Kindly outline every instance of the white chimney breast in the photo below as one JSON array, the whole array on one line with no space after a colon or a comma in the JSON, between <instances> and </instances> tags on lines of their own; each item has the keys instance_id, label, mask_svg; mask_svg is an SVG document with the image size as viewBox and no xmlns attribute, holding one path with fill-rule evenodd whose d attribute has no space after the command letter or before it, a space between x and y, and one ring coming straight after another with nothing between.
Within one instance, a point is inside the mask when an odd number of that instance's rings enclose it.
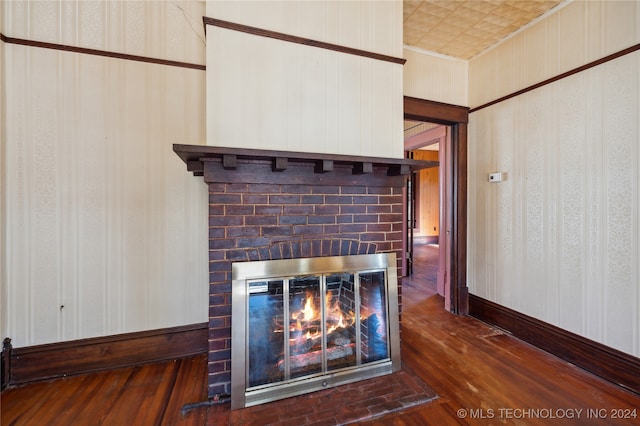
<instances>
[{"instance_id":1,"label":"white chimney breast","mask_svg":"<svg viewBox=\"0 0 640 426\"><path fill-rule=\"evenodd\" d=\"M217 146L399 158L403 158L403 101L401 64L241 32L207 24L207 144ZM380 13L380 5L359 2L358 10L366 12L361 15L370 21L362 27L391 29L387 31L357 31L360 43L353 42L354 28L343 29L352 48L362 49L381 39L380 32L390 35L380 43L381 49L366 49L374 53L390 54L388 44L397 38L397 52L402 55L401 29L402 13ZM305 2L284 2L289 11L281 11L280 22L269 13L262 28L256 15L237 23L280 32L291 31L292 24L286 22L292 15L290 8L296 6L301 19L312 19L311 14L304 14ZM337 11L345 7L338 2L327 2L324 29L344 28L337 25L343 18ZM214 20L240 16L233 13L224 13L225 7L238 7L217 3L206 10L222 16L208 16ZM316 20L310 27L319 34L304 34L305 37L319 36L313 40L325 41ZM400 37L394 36L396 27L400 28ZM304 28L304 22L293 27ZM386 5L392 11L397 6Z\"/></svg>"}]
</instances>

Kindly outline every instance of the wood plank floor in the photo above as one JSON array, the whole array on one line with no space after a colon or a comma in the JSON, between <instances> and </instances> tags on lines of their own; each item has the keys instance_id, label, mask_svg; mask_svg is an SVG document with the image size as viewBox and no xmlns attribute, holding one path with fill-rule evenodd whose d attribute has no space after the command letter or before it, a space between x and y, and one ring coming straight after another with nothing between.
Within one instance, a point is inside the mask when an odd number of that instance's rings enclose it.
<instances>
[{"instance_id":1,"label":"wood plank floor","mask_svg":"<svg viewBox=\"0 0 640 426\"><path fill-rule=\"evenodd\" d=\"M417 268L412 278L403 280L402 360L405 367L434 389L439 396L436 400L412 409L361 423L372 425L476 425L503 424L524 425L547 424L578 425L592 424L613 425L640 424L640 395L631 393L581 370L470 317L459 317L443 311L443 299L436 295L434 281L424 264L430 257L430 248L417 248L425 260L416 262ZM220 407L201 406L182 413L181 409L187 404L206 400L206 357L196 357L38 383L8 389L2 392L0 403L1 425L211 425L228 424L228 416L220 416ZM616 415L631 418L616 419Z\"/></svg>"}]
</instances>

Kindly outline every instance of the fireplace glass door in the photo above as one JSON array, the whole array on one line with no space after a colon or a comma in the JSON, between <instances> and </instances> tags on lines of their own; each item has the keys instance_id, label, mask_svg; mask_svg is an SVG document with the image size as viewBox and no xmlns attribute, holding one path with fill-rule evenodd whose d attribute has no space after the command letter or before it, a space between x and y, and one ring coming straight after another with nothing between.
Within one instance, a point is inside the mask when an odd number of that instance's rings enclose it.
<instances>
[{"instance_id":1,"label":"fireplace glass door","mask_svg":"<svg viewBox=\"0 0 640 426\"><path fill-rule=\"evenodd\" d=\"M266 396L263 402L278 399L280 394L306 380L315 379L324 387L328 385L326 379L343 376L370 364L378 364L391 361L388 282L387 268L360 270L347 269L345 264L342 271L317 272L312 274L279 276L246 280L244 284L245 308L244 341L237 338L232 341L232 351L236 345L243 344L246 350L235 349L233 353L239 356L243 353L246 360L243 374L235 373L236 379L244 378L243 388L246 394L257 393L261 395L268 395L270 389L274 390L271 396ZM238 332L235 325L241 321L233 316L233 336ZM232 359L232 373L234 363L241 361L234 355ZM232 389L239 387L232 376ZM234 298L240 292L234 286ZM234 315L241 310L234 306ZM379 375L375 368L373 375Z\"/></svg>"}]
</instances>

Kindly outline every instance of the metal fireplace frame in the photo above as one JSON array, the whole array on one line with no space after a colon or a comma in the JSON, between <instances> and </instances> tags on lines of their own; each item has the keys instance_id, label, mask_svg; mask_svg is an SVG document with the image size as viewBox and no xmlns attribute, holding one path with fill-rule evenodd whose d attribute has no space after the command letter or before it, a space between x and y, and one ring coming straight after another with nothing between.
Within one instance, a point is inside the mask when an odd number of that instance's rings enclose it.
<instances>
[{"instance_id":1,"label":"metal fireplace frame","mask_svg":"<svg viewBox=\"0 0 640 426\"><path fill-rule=\"evenodd\" d=\"M287 259L232 263L232 319L231 356L231 409L235 409L253 406L361 380L386 375L401 369L400 351L398 289L397 280L397 265L395 252L374 254ZM385 270L387 306L387 317L389 358L361 365L277 383L247 389L248 362L247 357L249 285L248 281L262 279L290 278L321 274L340 273L361 273Z\"/></svg>"}]
</instances>

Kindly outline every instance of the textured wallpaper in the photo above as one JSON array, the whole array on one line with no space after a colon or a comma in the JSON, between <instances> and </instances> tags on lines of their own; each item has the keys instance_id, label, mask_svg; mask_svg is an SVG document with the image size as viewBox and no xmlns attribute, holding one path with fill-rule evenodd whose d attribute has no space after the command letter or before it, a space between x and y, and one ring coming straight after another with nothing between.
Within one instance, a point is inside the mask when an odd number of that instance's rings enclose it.
<instances>
[{"instance_id":1,"label":"textured wallpaper","mask_svg":"<svg viewBox=\"0 0 640 426\"><path fill-rule=\"evenodd\" d=\"M640 287L639 262L640 129L638 124L640 115L640 54L635 52L471 114L469 126L469 237L468 282L471 293L636 356L640 355ZM563 9L550 20L521 33L530 46L541 44L548 47L538 56L526 54L519 71L526 75L529 63L540 62L551 67L565 59L559 53L572 42L562 37L568 25L580 34L589 29L590 39L600 41L592 46L576 39L583 59L625 48L638 42L638 5L634 2L577 2ZM496 86L482 79L488 63L496 73L493 81L513 82L511 67L502 71L499 67L508 57L507 50L523 48L515 39L470 67L472 92L477 100L485 100L484 92L496 96ZM507 180L497 183L488 183L488 172L506 172Z\"/></svg>"},{"instance_id":2,"label":"textured wallpaper","mask_svg":"<svg viewBox=\"0 0 640 426\"><path fill-rule=\"evenodd\" d=\"M207 216L207 186L187 172L183 163L172 150L172 143L204 144L204 71L5 43L3 69L6 115L2 125L4 153L2 198L6 208L5 277L2 305L3 316L2 336L11 337L16 347L202 322L208 319ZM132 54L178 60L204 61L204 46L180 8L191 8L195 3L164 2L4 2L6 36L108 50L122 50Z\"/></svg>"}]
</instances>

